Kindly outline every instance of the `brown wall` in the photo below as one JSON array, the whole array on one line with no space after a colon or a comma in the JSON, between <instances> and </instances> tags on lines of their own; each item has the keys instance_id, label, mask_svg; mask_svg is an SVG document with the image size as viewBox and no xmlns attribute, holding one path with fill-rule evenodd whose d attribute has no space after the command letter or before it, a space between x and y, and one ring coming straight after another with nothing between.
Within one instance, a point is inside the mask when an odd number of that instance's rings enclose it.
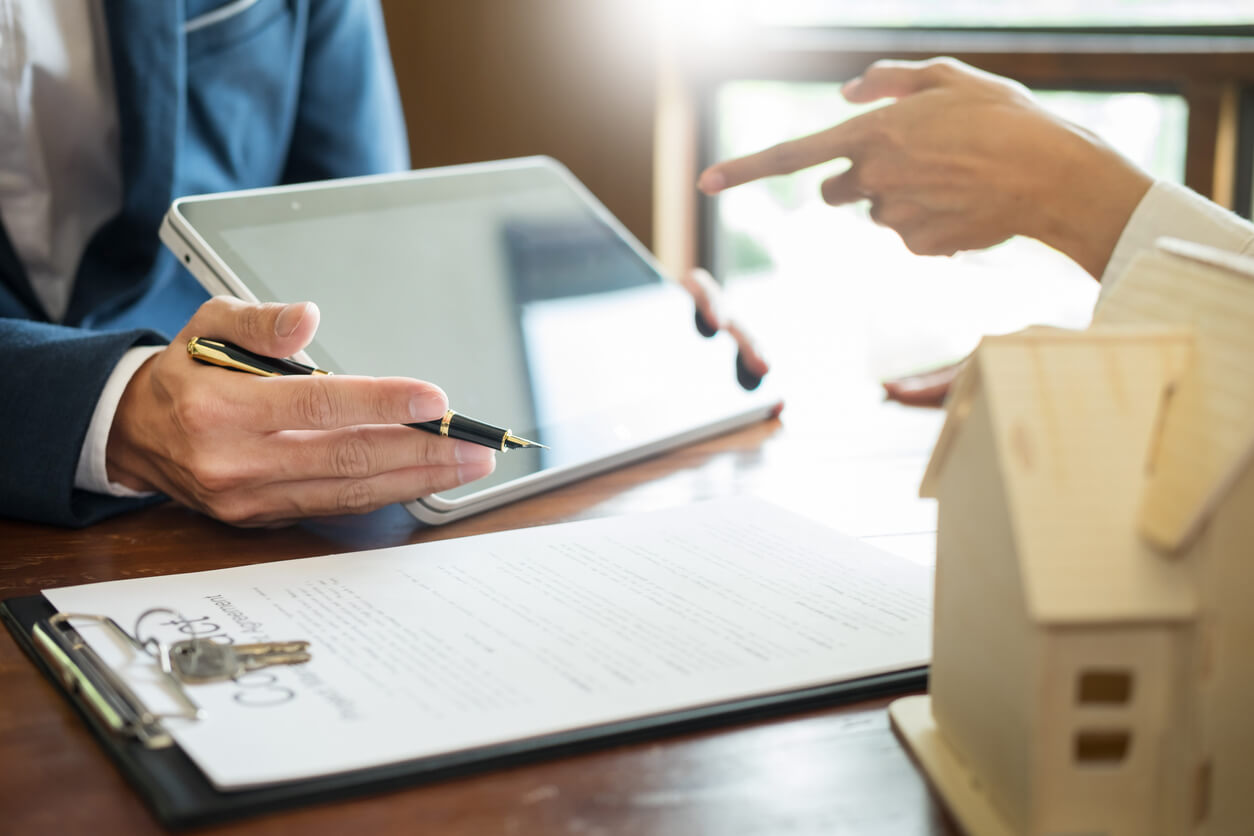
<instances>
[{"instance_id":1,"label":"brown wall","mask_svg":"<svg viewBox=\"0 0 1254 836\"><path fill-rule=\"evenodd\" d=\"M656 36L637 10L651 5L637 0L382 0L395 65L408 123L413 166L420 167L547 153L569 167L647 246L651 243L654 101Z\"/></svg>"}]
</instances>

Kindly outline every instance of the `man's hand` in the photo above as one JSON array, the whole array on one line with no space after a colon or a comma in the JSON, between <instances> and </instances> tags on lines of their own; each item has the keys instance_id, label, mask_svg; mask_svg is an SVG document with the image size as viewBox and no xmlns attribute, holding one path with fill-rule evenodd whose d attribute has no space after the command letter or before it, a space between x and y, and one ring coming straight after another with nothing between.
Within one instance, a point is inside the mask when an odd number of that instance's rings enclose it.
<instances>
[{"instance_id":1,"label":"man's hand","mask_svg":"<svg viewBox=\"0 0 1254 836\"><path fill-rule=\"evenodd\" d=\"M257 305L218 296L204 304L168 348L149 359L132 378L115 413L107 449L109 479L137 490L155 490L229 523L248 526L282 524L307 516L365 512L394 502L410 500L487 475L495 466L493 450L416 431L400 424L441 418L448 406L445 394L432 384L410 379L328 376L264 378L197 364L186 353L186 343L194 335L226 340L263 355L286 357L306 347L316 331L320 313L312 303Z\"/></svg>"},{"instance_id":2,"label":"man's hand","mask_svg":"<svg viewBox=\"0 0 1254 836\"><path fill-rule=\"evenodd\" d=\"M935 59L923 62L880 61L842 88L847 100L863 104L888 97L898 101L809 136L785 142L758 153L714 165L702 174L697 185L708 194L769 175L785 174L837 158L849 158L852 167L822 183L822 198L832 206L869 199L873 220L898 232L911 251L925 255L951 255L957 251L986 248L1019 234L1034 237L1066 253L1099 279L1127 220L1153 179L1090 133L1045 111L1021 85L950 59Z\"/></svg>"},{"instance_id":3,"label":"man's hand","mask_svg":"<svg viewBox=\"0 0 1254 836\"><path fill-rule=\"evenodd\" d=\"M902 377L881 381L887 398L909 406L936 407L943 406L951 388L967 362L964 360L925 371Z\"/></svg>"}]
</instances>

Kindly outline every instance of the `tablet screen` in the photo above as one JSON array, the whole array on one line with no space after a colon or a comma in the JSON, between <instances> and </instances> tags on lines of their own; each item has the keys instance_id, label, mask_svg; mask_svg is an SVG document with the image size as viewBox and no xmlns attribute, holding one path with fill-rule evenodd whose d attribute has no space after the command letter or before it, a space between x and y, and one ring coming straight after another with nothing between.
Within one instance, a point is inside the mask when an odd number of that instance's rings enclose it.
<instances>
[{"instance_id":1,"label":"tablet screen","mask_svg":"<svg viewBox=\"0 0 1254 836\"><path fill-rule=\"evenodd\" d=\"M660 275L650 257L566 171L552 161L533 159L428 171L323 186L181 201L180 213L252 293L263 301L316 301L322 313L319 334L307 352L316 363L337 373L408 376L435 382L446 391L453 409L550 446L548 450L521 450L499 455L494 474L439 496L455 500L544 469L575 466L648 441L761 405L764 394L744 392L735 381L735 343L725 335L703 339L693 325L693 303L684 290Z\"/></svg>"}]
</instances>

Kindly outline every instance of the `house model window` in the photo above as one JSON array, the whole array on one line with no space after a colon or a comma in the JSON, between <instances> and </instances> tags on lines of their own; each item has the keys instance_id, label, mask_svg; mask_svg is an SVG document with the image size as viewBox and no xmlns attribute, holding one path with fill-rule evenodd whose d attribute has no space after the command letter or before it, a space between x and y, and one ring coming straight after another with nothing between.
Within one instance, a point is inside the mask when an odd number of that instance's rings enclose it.
<instances>
[{"instance_id":1,"label":"house model window","mask_svg":"<svg viewBox=\"0 0 1254 836\"><path fill-rule=\"evenodd\" d=\"M1078 732L1075 737L1074 757L1078 764L1094 766L1114 766L1122 762L1127 754L1131 741L1131 733L1126 730L1095 730Z\"/></svg>"},{"instance_id":2,"label":"house model window","mask_svg":"<svg viewBox=\"0 0 1254 836\"><path fill-rule=\"evenodd\" d=\"M1112 670L1099 670L1095 671L1085 671L1080 674L1077 686L1077 701L1082 704L1118 704L1127 703L1131 700L1133 678L1131 672Z\"/></svg>"}]
</instances>

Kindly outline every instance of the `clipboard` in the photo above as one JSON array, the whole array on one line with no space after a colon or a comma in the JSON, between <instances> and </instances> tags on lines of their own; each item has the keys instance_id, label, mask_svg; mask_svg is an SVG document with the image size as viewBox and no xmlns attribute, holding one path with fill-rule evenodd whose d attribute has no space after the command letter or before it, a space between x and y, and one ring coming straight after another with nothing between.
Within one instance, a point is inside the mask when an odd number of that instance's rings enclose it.
<instances>
[{"instance_id":1,"label":"clipboard","mask_svg":"<svg viewBox=\"0 0 1254 836\"><path fill-rule=\"evenodd\" d=\"M194 827L299 806L383 792L489 770L611 746L927 688L928 667L920 666L797 690L732 700L722 703L640 717L605 724L296 781L228 792L217 790L187 755L156 724L142 732L115 721L98 701L127 701L102 675L49 648L49 622L58 612L44 596L34 595L0 601L0 616L19 646L78 713L114 763L163 825L172 828Z\"/></svg>"}]
</instances>

